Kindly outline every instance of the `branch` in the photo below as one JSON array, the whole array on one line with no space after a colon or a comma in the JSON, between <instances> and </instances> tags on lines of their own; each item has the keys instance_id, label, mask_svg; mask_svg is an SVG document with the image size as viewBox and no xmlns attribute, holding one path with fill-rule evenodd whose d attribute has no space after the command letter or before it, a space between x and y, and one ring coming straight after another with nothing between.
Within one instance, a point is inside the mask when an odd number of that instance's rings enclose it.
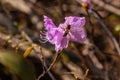
<instances>
[{"instance_id":1,"label":"branch","mask_svg":"<svg viewBox=\"0 0 120 80\"><path fill-rule=\"evenodd\" d=\"M110 5L105 3L101 0L92 0L93 2L94 3L99 6L103 8L108 11L120 16L120 9L118 9Z\"/></svg>"},{"instance_id":2,"label":"branch","mask_svg":"<svg viewBox=\"0 0 120 80\"><path fill-rule=\"evenodd\" d=\"M97 19L101 26L105 31L111 39L112 40L117 51L120 56L120 48L116 39L112 34L108 28L107 27L99 16L100 15L96 15L98 14L94 11L92 10L90 10L90 13Z\"/></svg>"}]
</instances>

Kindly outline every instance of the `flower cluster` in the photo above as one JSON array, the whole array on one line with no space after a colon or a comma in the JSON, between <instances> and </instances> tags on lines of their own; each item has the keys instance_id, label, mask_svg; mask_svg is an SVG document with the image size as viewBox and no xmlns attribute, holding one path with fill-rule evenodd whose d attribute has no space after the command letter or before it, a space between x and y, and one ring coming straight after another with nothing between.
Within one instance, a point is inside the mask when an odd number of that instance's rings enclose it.
<instances>
[{"instance_id":1,"label":"flower cluster","mask_svg":"<svg viewBox=\"0 0 120 80\"><path fill-rule=\"evenodd\" d=\"M85 24L85 17L74 17L76 16L65 17L65 22L61 24L57 27L53 22L51 19L46 16L44 16L44 24L46 31L47 29L46 36L46 37L50 43L55 45L55 49L57 52L62 50L63 48L67 48L69 41L83 42L86 38L86 34L84 30L83 31L83 27Z\"/></svg>"}]
</instances>

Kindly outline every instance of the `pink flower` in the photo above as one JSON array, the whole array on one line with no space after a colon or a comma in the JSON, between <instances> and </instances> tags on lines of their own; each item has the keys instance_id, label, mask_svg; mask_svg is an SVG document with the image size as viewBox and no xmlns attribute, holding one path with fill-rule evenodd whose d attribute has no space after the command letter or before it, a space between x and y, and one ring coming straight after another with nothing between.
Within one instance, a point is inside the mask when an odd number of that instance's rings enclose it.
<instances>
[{"instance_id":1,"label":"pink flower","mask_svg":"<svg viewBox=\"0 0 120 80\"><path fill-rule=\"evenodd\" d=\"M68 46L69 41L83 42L86 38L86 34L84 30L83 31L83 27L85 24L85 17L74 17L76 16L65 17L65 21L62 25L61 23L58 27L55 26L51 19L46 16L44 16L44 20L45 24L44 24L47 31L46 33L46 37L50 43L54 44L55 45L55 49L58 53L58 51L62 51L64 49L62 48L67 48Z\"/></svg>"}]
</instances>

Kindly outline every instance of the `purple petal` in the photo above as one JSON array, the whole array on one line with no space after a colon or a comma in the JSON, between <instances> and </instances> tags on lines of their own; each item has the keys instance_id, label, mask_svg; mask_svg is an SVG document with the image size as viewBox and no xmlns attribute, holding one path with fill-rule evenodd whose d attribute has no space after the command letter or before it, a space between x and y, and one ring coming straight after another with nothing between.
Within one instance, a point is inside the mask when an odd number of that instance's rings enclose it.
<instances>
[{"instance_id":1,"label":"purple petal","mask_svg":"<svg viewBox=\"0 0 120 80\"><path fill-rule=\"evenodd\" d=\"M69 39L68 39L64 37L65 38L62 38L61 42L59 44L55 44L55 49L57 52L63 50L63 49L68 47Z\"/></svg>"},{"instance_id":2,"label":"purple petal","mask_svg":"<svg viewBox=\"0 0 120 80\"><path fill-rule=\"evenodd\" d=\"M62 33L58 30L57 30L54 37L54 42L52 43L56 44L60 44L63 37L62 35L64 34Z\"/></svg>"},{"instance_id":3,"label":"purple petal","mask_svg":"<svg viewBox=\"0 0 120 80\"><path fill-rule=\"evenodd\" d=\"M49 41L50 43L54 44L54 39L57 29L58 28L53 28L49 30L46 32L46 37Z\"/></svg>"},{"instance_id":4,"label":"purple petal","mask_svg":"<svg viewBox=\"0 0 120 80\"><path fill-rule=\"evenodd\" d=\"M56 28L55 24L53 22L49 17L45 16L44 17L44 25L46 29L46 30L50 30L52 28Z\"/></svg>"},{"instance_id":5,"label":"purple petal","mask_svg":"<svg viewBox=\"0 0 120 80\"><path fill-rule=\"evenodd\" d=\"M72 41L81 42L85 41L86 37L86 34L84 30L75 30L77 31L72 31L70 35Z\"/></svg>"},{"instance_id":6,"label":"purple petal","mask_svg":"<svg viewBox=\"0 0 120 80\"><path fill-rule=\"evenodd\" d=\"M74 28L75 27L79 28L84 26L86 21L85 22L85 17L73 17L69 16L71 17L65 17L65 23L69 25L72 25L70 26Z\"/></svg>"},{"instance_id":7,"label":"purple petal","mask_svg":"<svg viewBox=\"0 0 120 80\"><path fill-rule=\"evenodd\" d=\"M66 20L65 23L66 24L70 25L71 27L69 34L70 34L69 37L70 37L72 41L81 42L82 42L86 39L86 35L84 30L82 29L85 24L86 20L85 22L85 17L73 17L69 16L71 17L66 17L65 20Z\"/></svg>"},{"instance_id":8,"label":"purple petal","mask_svg":"<svg viewBox=\"0 0 120 80\"><path fill-rule=\"evenodd\" d=\"M71 25L72 21L73 23L73 18L75 18L71 16L69 17L65 17L65 22L67 25Z\"/></svg>"},{"instance_id":9,"label":"purple petal","mask_svg":"<svg viewBox=\"0 0 120 80\"><path fill-rule=\"evenodd\" d=\"M46 37L49 41L50 43L55 45L55 49L57 52L63 50L63 49L68 47L69 40L70 41L83 42L86 38L86 34L84 30L82 29L85 24L85 17L77 17L73 16L72 18L72 16L68 17L65 17L65 23L59 25L59 27L56 27L52 21L51 19L46 16L44 16L44 20L45 24L44 24L47 31L46 33ZM67 28L67 26L70 25L70 29L68 31ZM67 31L67 35L65 37L64 35L66 32Z\"/></svg>"}]
</instances>

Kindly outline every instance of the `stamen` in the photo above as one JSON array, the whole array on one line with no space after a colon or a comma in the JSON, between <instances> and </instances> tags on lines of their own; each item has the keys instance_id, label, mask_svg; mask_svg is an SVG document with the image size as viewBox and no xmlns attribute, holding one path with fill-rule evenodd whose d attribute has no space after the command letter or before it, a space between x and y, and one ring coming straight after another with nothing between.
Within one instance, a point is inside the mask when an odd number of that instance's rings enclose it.
<instances>
[{"instance_id":1,"label":"stamen","mask_svg":"<svg viewBox=\"0 0 120 80\"><path fill-rule=\"evenodd\" d=\"M42 43L46 43L48 40L46 37L46 31L44 30L42 31L40 31L40 40L38 40Z\"/></svg>"}]
</instances>

